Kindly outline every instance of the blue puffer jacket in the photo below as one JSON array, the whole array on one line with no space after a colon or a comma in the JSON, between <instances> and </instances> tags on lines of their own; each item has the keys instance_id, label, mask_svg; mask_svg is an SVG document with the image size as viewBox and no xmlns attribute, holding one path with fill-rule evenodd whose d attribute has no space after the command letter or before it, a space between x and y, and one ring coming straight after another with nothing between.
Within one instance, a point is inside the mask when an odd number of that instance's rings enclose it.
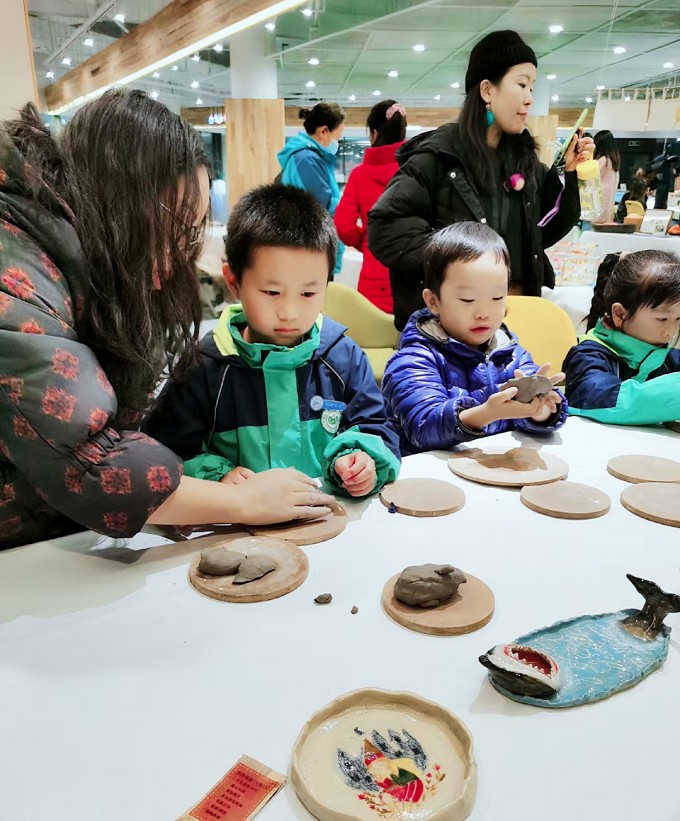
<instances>
[{"instance_id":1,"label":"blue puffer jacket","mask_svg":"<svg viewBox=\"0 0 680 821\"><path fill-rule=\"evenodd\" d=\"M460 423L458 415L460 411L483 404L505 382L514 377L514 371L519 368L528 376L539 370L529 353L518 344L517 337L503 325L489 344L486 352L449 338L427 308L412 314L401 336L399 349L386 366L382 387L389 415L399 433L402 455L434 449L449 449L462 442L514 429L535 433L552 432L566 422L567 404L564 398L556 416L545 423L537 423L529 419L499 420L476 432Z\"/></svg>"}]
</instances>

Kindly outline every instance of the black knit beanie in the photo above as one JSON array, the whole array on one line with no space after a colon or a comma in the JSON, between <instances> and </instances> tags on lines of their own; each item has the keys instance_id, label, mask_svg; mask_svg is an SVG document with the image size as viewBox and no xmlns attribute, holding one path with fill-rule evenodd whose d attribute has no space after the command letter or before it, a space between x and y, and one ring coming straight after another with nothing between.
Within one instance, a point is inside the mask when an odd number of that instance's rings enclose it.
<instances>
[{"instance_id":1,"label":"black knit beanie","mask_svg":"<svg viewBox=\"0 0 680 821\"><path fill-rule=\"evenodd\" d=\"M474 46L471 52L465 81L466 93L483 80L501 75L513 66L524 63L531 63L537 67L537 59L534 51L522 39L515 31L509 30L491 32Z\"/></svg>"}]
</instances>

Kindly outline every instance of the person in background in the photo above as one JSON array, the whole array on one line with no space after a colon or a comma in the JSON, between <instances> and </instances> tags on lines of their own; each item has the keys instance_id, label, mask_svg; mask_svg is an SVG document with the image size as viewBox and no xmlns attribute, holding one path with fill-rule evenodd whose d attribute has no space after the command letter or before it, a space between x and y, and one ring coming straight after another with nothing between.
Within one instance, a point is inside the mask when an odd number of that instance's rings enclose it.
<instances>
[{"instance_id":1,"label":"person in background","mask_svg":"<svg viewBox=\"0 0 680 821\"><path fill-rule=\"evenodd\" d=\"M368 213L384 191L387 184L399 168L394 154L404 143L407 122L405 109L394 100L390 99L377 103L371 110L367 118L370 146L365 150L363 162L351 172L334 216L335 225L342 242L359 250L364 256L357 289L379 308L389 314L393 313L393 304L388 269L375 258L368 247L367 236Z\"/></svg>"},{"instance_id":2,"label":"person in background","mask_svg":"<svg viewBox=\"0 0 680 821\"><path fill-rule=\"evenodd\" d=\"M302 108L299 112L299 117L304 123L304 131L287 141L284 147L277 156L282 170L276 180L282 184L293 186L306 191L312 195L333 215L342 196L335 176L336 156L345 126L345 113L337 103L320 102L311 109ZM339 245L334 274L340 272L344 246Z\"/></svg>"},{"instance_id":3,"label":"person in background","mask_svg":"<svg viewBox=\"0 0 680 821\"><path fill-rule=\"evenodd\" d=\"M591 221L596 224L613 222L614 216L615 195L619 185L620 155L611 131L607 130L601 130L594 135L595 146L594 159L597 159L600 167L600 176L602 196L602 209L598 217Z\"/></svg>"},{"instance_id":4,"label":"person in background","mask_svg":"<svg viewBox=\"0 0 680 821\"><path fill-rule=\"evenodd\" d=\"M194 359L196 338L201 317L196 266L209 204L208 162L198 134L186 121L140 91L112 90L77 110L57 144L31 104L0 129L0 550L89 528L112 537L131 537L146 524L188 525L221 522L267 523L318 516L329 502L305 475L292 471L273 471L242 487L229 487L184 476L181 458L139 431L140 417L168 366L180 377Z\"/></svg>"},{"instance_id":5,"label":"person in background","mask_svg":"<svg viewBox=\"0 0 680 821\"><path fill-rule=\"evenodd\" d=\"M616 214L616 222L623 223L627 213L626 202L631 201L639 202L646 211L648 187L646 182L636 176L630 184L629 188L623 196L618 206Z\"/></svg>"},{"instance_id":6,"label":"person in background","mask_svg":"<svg viewBox=\"0 0 680 821\"><path fill-rule=\"evenodd\" d=\"M609 424L628 425L647 425L680 419L680 350L674 346L680 330L680 256L669 252L649 250L631 253L607 255L600 266L588 321L588 333L569 351L563 366L566 376L566 392L569 402L569 413Z\"/></svg>"},{"instance_id":7,"label":"person in background","mask_svg":"<svg viewBox=\"0 0 680 821\"><path fill-rule=\"evenodd\" d=\"M581 213L575 169L577 162L591 157L592 140L575 136L566 154L566 181L563 187L556 168L547 169L538 159L536 143L526 127L536 76L537 59L534 52L515 31L495 31L482 39L471 52L466 78L466 95L459 121L413 137L396 153L400 168L368 216L368 242L370 250L390 271L396 328L402 329L412 312L422 306L424 251L433 233L448 224L473 220L487 224L501 235L509 249L512 275L511 292L540 296L542 286L554 287L554 272L543 250L565 236L576 223Z\"/></svg>"}]
</instances>

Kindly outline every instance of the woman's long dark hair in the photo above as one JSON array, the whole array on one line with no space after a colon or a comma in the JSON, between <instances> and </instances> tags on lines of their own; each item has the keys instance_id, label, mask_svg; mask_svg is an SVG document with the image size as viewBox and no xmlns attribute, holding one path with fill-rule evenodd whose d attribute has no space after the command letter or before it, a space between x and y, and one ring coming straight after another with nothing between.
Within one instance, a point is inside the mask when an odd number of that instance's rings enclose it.
<instances>
[{"instance_id":1,"label":"woman's long dark hair","mask_svg":"<svg viewBox=\"0 0 680 821\"><path fill-rule=\"evenodd\" d=\"M609 158L613 169L617 173L620 169L620 154L613 134L608 130L601 130L595 134L594 140L595 146L594 158L597 159L601 157L605 157Z\"/></svg>"},{"instance_id":2,"label":"woman's long dark hair","mask_svg":"<svg viewBox=\"0 0 680 821\"><path fill-rule=\"evenodd\" d=\"M590 312L587 318L587 330L592 329L600 318L609 329L614 329L611 310L614 303L621 303L630 318L641 308L646 307L655 308L667 302L680 303L680 257L674 253L654 250L646 250L623 255L619 253L607 254L599 267Z\"/></svg>"},{"instance_id":3,"label":"woman's long dark hair","mask_svg":"<svg viewBox=\"0 0 680 821\"><path fill-rule=\"evenodd\" d=\"M407 123L406 117L397 109L387 119L387 113L393 106L398 104L396 100L388 99L375 104L369 112L366 125L370 132L376 132L376 137L371 146L378 147L404 141Z\"/></svg>"},{"instance_id":4,"label":"woman's long dark hair","mask_svg":"<svg viewBox=\"0 0 680 821\"><path fill-rule=\"evenodd\" d=\"M196 264L201 244L192 244L193 227L200 209L199 169L209 166L199 135L187 122L142 92L114 89L81 108L66 127L59 143L52 139L32 104L24 107L19 120L6 124L7 130L33 171L35 196L46 186L58 195L73 212L74 225L87 261L90 281L86 285L86 302L77 326L80 339L92 348L115 390L120 407L139 412L148 404L149 396L167 365L180 375L193 360L201 315Z\"/></svg>"},{"instance_id":5,"label":"woman's long dark hair","mask_svg":"<svg viewBox=\"0 0 680 821\"><path fill-rule=\"evenodd\" d=\"M495 172L494 156L496 152L487 144L486 105L480 94L479 82L466 95L458 120L460 137L465 153L465 160L480 193L490 194L500 185ZM512 174L520 173L528 180L537 176L540 164L537 154L537 144L527 130L518 135L503 133L496 153L501 162L501 180L507 180ZM488 78L493 85L499 85L507 72L498 76Z\"/></svg>"}]
</instances>

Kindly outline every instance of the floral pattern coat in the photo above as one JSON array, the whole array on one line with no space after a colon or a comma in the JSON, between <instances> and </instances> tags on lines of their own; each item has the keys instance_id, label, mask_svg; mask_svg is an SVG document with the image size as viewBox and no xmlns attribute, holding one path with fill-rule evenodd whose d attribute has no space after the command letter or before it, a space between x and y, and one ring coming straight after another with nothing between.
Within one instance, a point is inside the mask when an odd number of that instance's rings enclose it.
<instances>
[{"instance_id":1,"label":"floral pattern coat","mask_svg":"<svg viewBox=\"0 0 680 821\"><path fill-rule=\"evenodd\" d=\"M113 388L90 347L78 335L78 318L87 302L87 267L68 206L44 186L38 199L28 192L33 171L0 126L0 550L89 528L114 537L128 537L139 531L151 513L178 487L182 461L166 448L138 431L136 421L118 405Z\"/></svg>"}]
</instances>

